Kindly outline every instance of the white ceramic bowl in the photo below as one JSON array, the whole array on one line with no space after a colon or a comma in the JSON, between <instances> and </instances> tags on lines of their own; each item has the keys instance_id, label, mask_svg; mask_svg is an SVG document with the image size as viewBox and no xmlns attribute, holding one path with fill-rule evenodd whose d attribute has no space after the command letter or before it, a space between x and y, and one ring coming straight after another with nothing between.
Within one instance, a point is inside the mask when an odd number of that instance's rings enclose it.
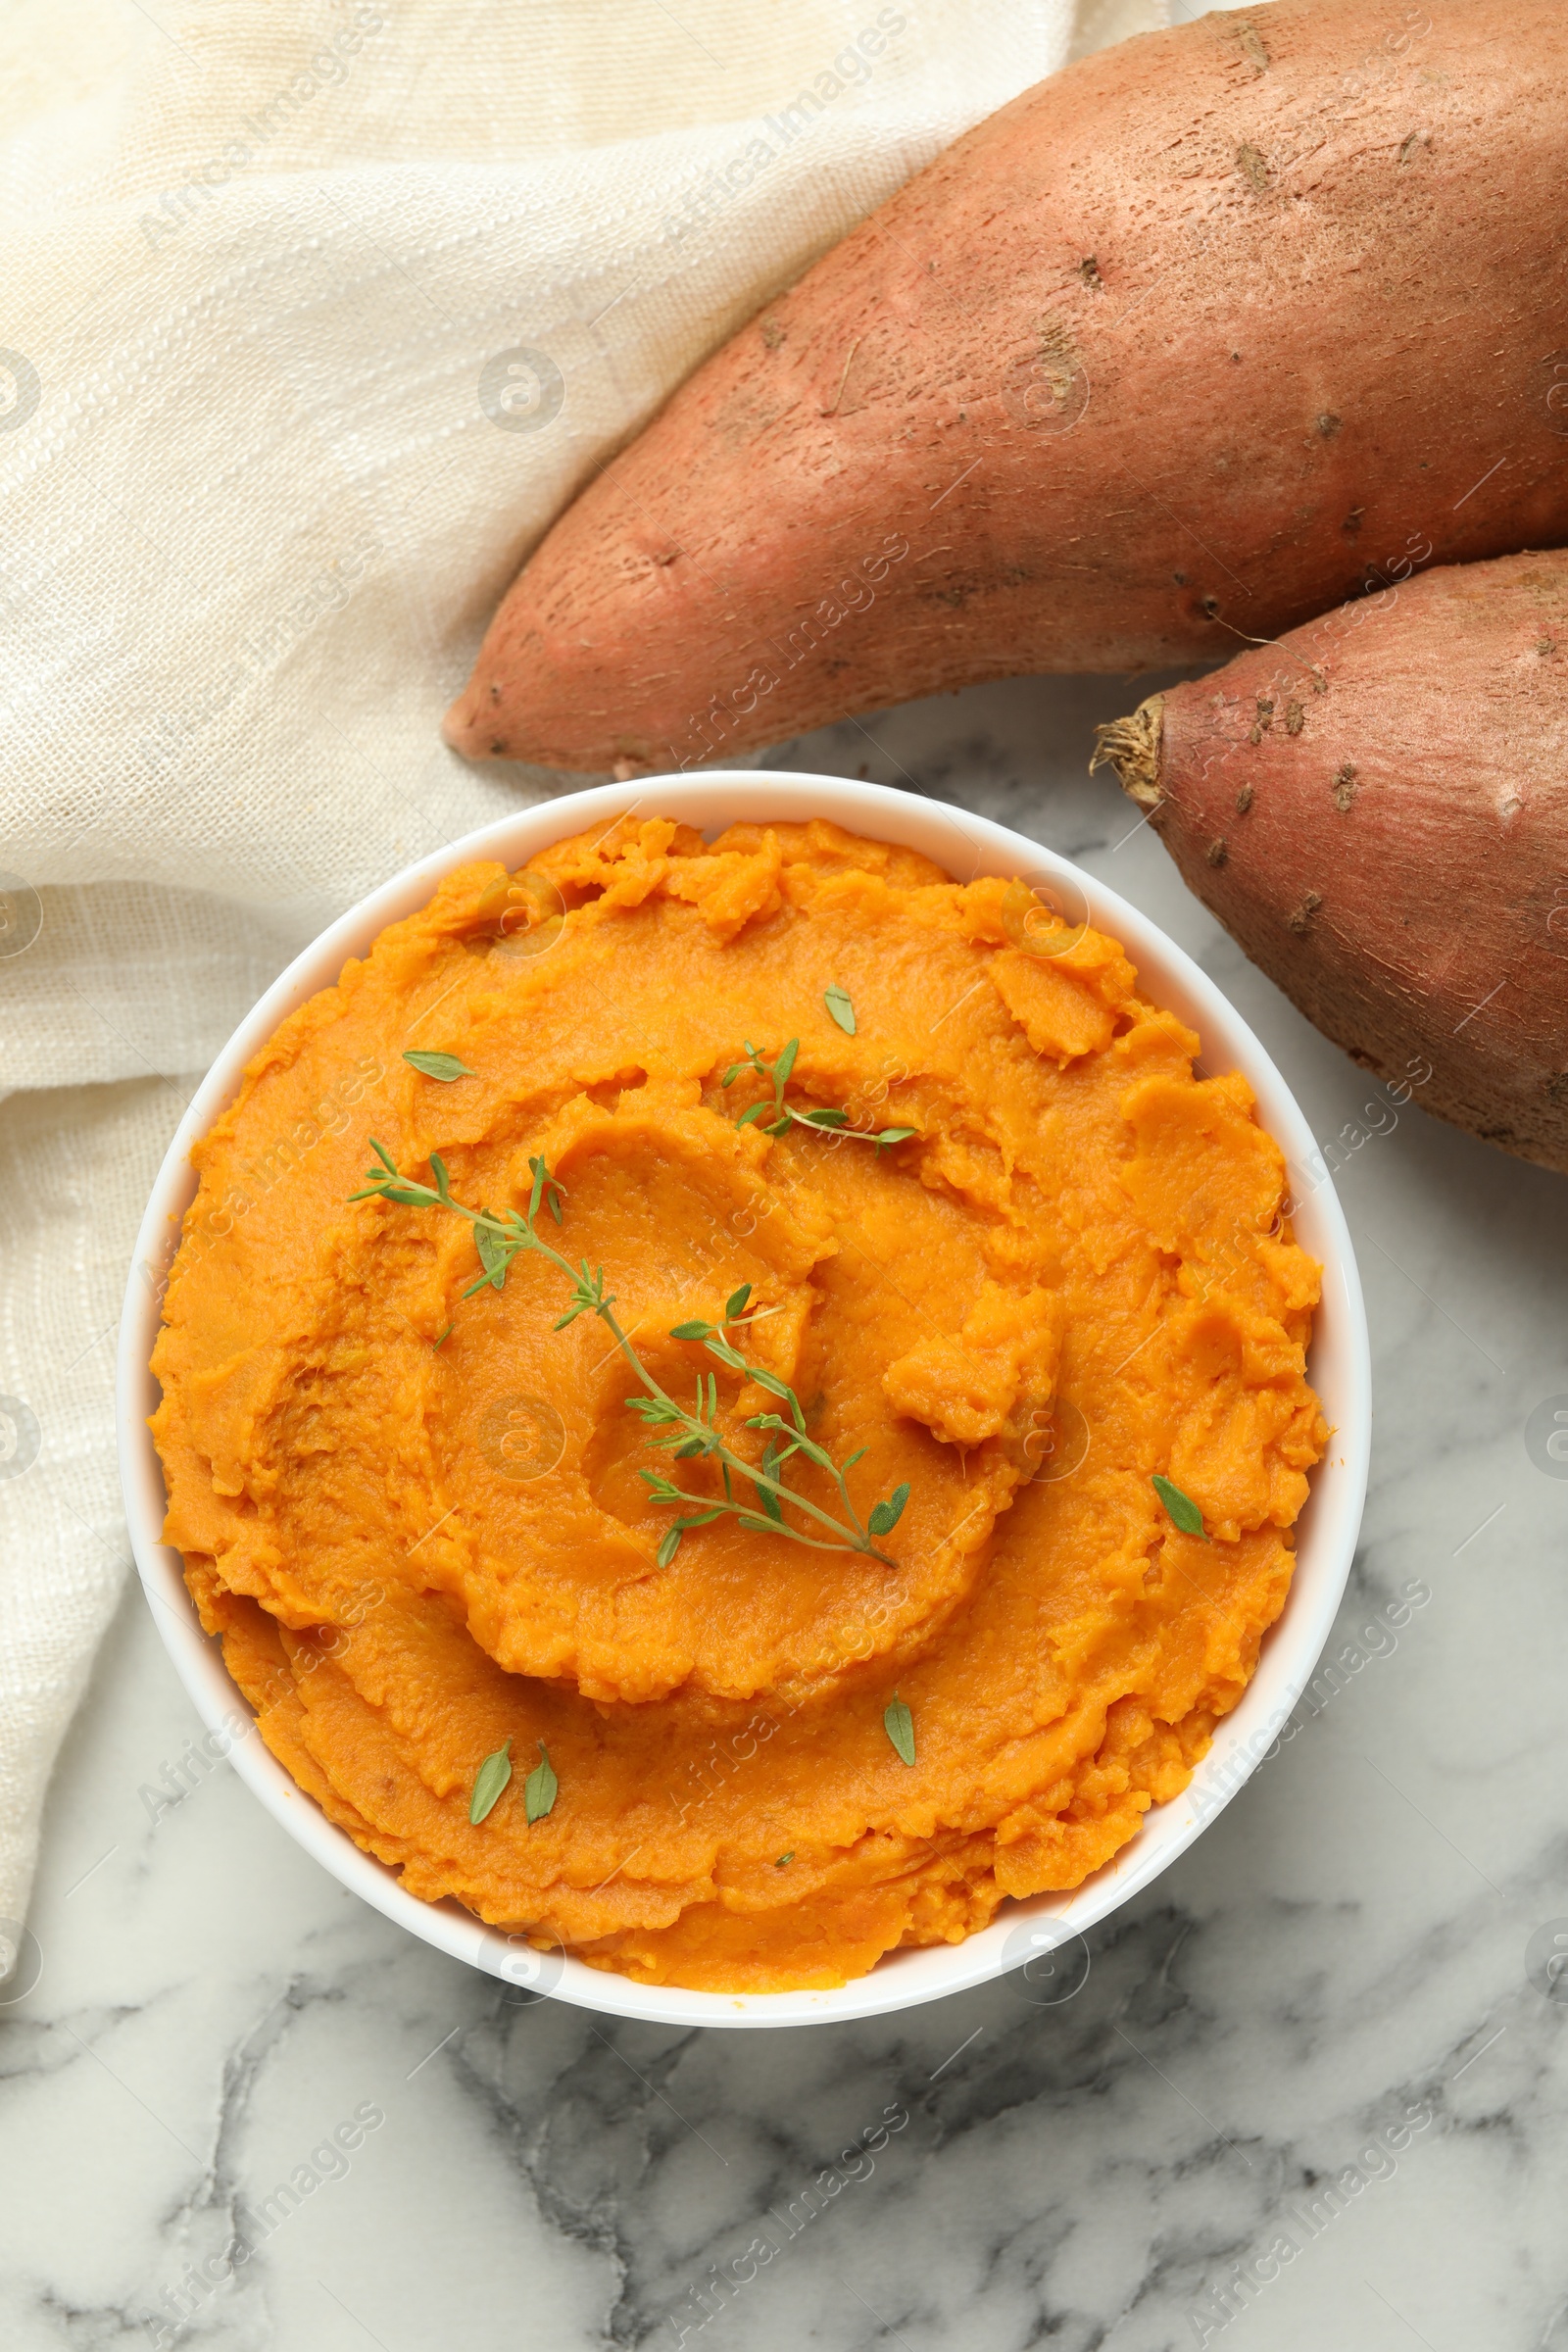
<instances>
[{"instance_id":1,"label":"white ceramic bowl","mask_svg":"<svg viewBox=\"0 0 1568 2352\"><path fill-rule=\"evenodd\" d=\"M1309 1370L1335 1435L1298 1530L1298 1563L1286 1610L1264 1642L1257 1673L1182 1797L1150 1811L1134 1840L1077 1890L1005 1906L995 1924L960 1944L898 1951L839 1990L735 1995L643 1985L558 1954L539 1959L455 1903L423 1903L330 1822L253 1735L230 1749L237 1772L295 1839L346 1886L436 1948L506 1980L601 2012L683 2025L760 2027L844 2020L895 2011L972 1986L1076 1937L1150 1883L1194 1841L1268 1750L1304 1688L1338 1611L1356 1541L1366 1482L1371 1410L1369 1349L1360 1286L1348 1230L1330 1182L1303 1183L1317 1149L1301 1112L1262 1047L1211 981L1140 912L1079 869L1023 837L960 809L871 784L808 774L734 771L663 778L574 793L491 824L410 867L333 923L272 985L220 1054L173 1136L142 1222L125 1298L117 1374L118 1433L130 1540L157 1625L198 1712L214 1733L251 1719L215 1642L203 1636L175 1550L162 1544L165 1482L146 1423L158 1395L149 1367L172 1239L196 1187L188 1151L237 1094L244 1065L290 1011L336 979L347 957L363 955L381 929L424 905L447 870L479 857L516 866L561 837L609 822L633 804L714 834L733 821L832 818L852 830L919 850L963 881L983 873L1054 878L1068 902L1078 892L1092 921L1124 943L1150 998L1179 1012L1200 1035L1204 1070L1241 1069L1256 1094L1261 1122L1282 1146L1297 1175L1296 1232L1325 1270Z\"/></svg>"}]
</instances>

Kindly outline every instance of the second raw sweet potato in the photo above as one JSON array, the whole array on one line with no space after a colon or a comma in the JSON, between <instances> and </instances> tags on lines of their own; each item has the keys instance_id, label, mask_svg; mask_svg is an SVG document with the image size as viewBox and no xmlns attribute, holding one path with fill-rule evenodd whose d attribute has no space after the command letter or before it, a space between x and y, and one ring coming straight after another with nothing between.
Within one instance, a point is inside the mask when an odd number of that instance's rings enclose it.
<instances>
[{"instance_id":1,"label":"second raw sweet potato","mask_svg":"<svg viewBox=\"0 0 1568 2352\"><path fill-rule=\"evenodd\" d=\"M1266 646L1247 649L1221 670L1148 699L1132 716L1103 729L1096 763L1108 762L1152 819L1191 887L1319 1029L1425 1106L1516 1154L1568 1171L1568 551L1438 569L1390 585Z\"/></svg>"}]
</instances>

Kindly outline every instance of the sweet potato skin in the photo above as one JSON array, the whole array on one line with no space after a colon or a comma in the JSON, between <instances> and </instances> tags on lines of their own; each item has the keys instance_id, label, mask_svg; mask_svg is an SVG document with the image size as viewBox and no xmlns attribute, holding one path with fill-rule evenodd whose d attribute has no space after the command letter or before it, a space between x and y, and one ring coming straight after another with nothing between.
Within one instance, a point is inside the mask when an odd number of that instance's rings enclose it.
<instances>
[{"instance_id":1,"label":"sweet potato skin","mask_svg":"<svg viewBox=\"0 0 1568 2352\"><path fill-rule=\"evenodd\" d=\"M1429 1108L1511 1152L1568 1172L1568 553L1527 554L1414 575L1145 704L1134 719L1103 730L1103 750L1158 830L1190 886L1319 1029Z\"/></svg>"},{"instance_id":2,"label":"sweet potato skin","mask_svg":"<svg viewBox=\"0 0 1568 2352\"><path fill-rule=\"evenodd\" d=\"M1207 660L1322 612L1412 550L1458 562L1568 539L1568 254L1559 224L1568 134L1568 12L1555 0L1395 0L1385 23L1356 0L1277 0L1251 15L1219 14L1119 45L1042 83L963 137L709 361L554 526L502 604L446 730L458 750L579 769L681 767L728 756L851 711L1022 670L1126 670Z\"/></svg>"}]
</instances>

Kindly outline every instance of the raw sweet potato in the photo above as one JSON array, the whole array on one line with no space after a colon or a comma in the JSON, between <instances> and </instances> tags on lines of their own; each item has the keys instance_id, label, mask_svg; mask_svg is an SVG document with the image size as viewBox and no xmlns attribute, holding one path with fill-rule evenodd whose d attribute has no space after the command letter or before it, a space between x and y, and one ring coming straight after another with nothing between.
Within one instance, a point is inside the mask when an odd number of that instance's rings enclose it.
<instances>
[{"instance_id":1,"label":"raw sweet potato","mask_svg":"<svg viewBox=\"0 0 1568 2352\"><path fill-rule=\"evenodd\" d=\"M460 751L583 768L682 767L727 756L845 713L1021 670L1127 670L1205 660L1322 612L1406 552L1459 562L1568 539L1568 256L1561 220L1568 149L1568 11L1559 0L1281 0L1129 41L1039 84L956 144L713 356L556 524L502 604L446 730Z\"/></svg>"},{"instance_id":2,"label":"raw sweet potato","mask_svg":"<svg viewBox=\"0 0 1568 2352\"><path fill-rule=\"evenodd\" d=\"M1433 1110L1517 1154L1568 1171L1568 553L1519 556L1399 579L1272 645L1249 649L1220 670L1146 701L1132 717L1102 729L1096 764L1108 760L1151 817L1189 883L1249 953L1324 1033Z\"/></svg>"}]
</instances>

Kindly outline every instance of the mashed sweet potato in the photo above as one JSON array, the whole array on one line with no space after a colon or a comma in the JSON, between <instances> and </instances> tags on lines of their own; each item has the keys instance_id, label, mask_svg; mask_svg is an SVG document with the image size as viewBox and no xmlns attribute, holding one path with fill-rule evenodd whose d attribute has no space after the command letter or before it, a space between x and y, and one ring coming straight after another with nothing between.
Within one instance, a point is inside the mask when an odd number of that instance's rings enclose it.
<instances>
[{"instance_id":1,"label":"mashed sweet potato","mask_svg":"<svg viewBox=\"0 0 1568 2352\"><path fill-rule=\"evenodd\" d=\"M644 1981L751 1991L842 1984L898 1944L962 1939L1009 1897L1074 1886L1133 1838L1145 1809L1176 1794L1249 1679L1292 1577L1291 1530L1327 1435L1303 1368L1319 1270L1290 1238L1283 1162L1240 1076L1194 1078L1195 1035L1144 998L1115 941L1067 931L1015 882L955 883L922 858L820 824L734 827L710 847L687 826L630 819L549 850L519 875L469 865L281 1026L204 1143L155 1357L170 1540L270 1745L312 1797L412 1888ZM658 1564L671 1515L639 1473L651 1465L716 1498L716 1464L652 1452L627 1361L592 1311L558 1330L569 1286L536 1254L465 1300L481 1272L471 1225L443 1209L358 1200L370 1136L423 1182L436 1152L459 1200L525 1209L536 1156L565 1188L558 1247L596 1268L642 1361L683 1402L715 1360L671 1331L751 1287L743 1354L797 1394L812 1440L842 1466L860 1514L904 1484L909 1499L879 1550L819 1549L720 1517ZM914 1132L893 1146L739 1118L764 1092L743 1049L772 1060L796 1038L787 1101ZM761 1461L764 1386L718 1366L714 1423L746 1461ZM468 1800L481 1761L511 1741L512 1783L477 1827ZM544 1742L558 1784L553 1809L529 1825L523 1786ZM1159 1473L1202 1510L1204 1534L1182 1534L1151 1482ZM883 1719L895 1695L910 1712L915 1763L905 1763ZM826 1508L830 1477L797 1455L788 1477ZM828 989L848 997L855 1034L829 1015ZM408 1051L455 1056L429 1075Z\"/></svg>"}]
</instances>

